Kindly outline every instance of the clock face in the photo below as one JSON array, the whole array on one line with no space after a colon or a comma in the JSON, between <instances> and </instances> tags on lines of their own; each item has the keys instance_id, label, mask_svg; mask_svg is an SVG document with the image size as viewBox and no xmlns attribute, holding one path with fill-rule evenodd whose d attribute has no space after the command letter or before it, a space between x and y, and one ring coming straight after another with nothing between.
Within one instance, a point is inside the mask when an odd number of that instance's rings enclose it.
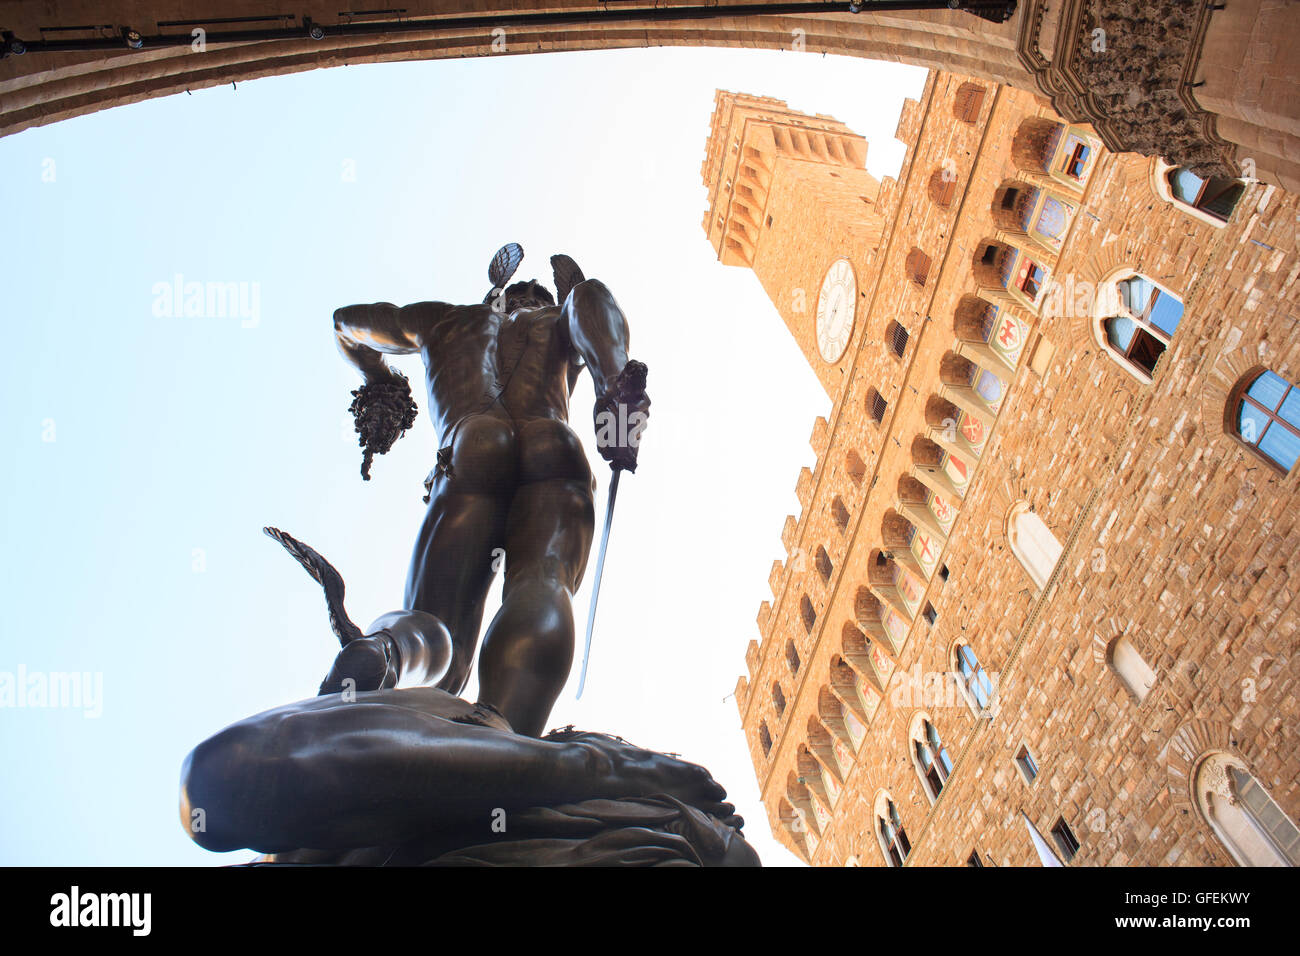
<instances>
[{"instance_id":1,"label":"clock face","mask_svg":"<svg viewBox=\"0 0 1300 956\"><path fill-rule=\"evenodd\" d=\"M819 350L823 359L829 363L837 362L847 346L853 330L856 307L856 281L850 262L846 259L839 259L829 268L822 285L818 302L815 328Z\"/></svg>"}]
</instances>

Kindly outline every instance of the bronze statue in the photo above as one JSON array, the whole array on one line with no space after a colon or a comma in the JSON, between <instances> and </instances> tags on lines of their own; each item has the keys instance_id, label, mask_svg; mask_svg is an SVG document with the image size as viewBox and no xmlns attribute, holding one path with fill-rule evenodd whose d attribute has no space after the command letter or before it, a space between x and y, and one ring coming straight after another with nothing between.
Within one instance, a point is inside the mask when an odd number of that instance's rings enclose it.
<instances>
[{"instance_id":1,"label":"bronze statue","mask_svg":"<svg viewBox=\"0 0 1300 956\"><path fill-rule=\"evenodd\" d=\"M196 842L210 850L257 849L272 863L484 865L759 865L740 833L744 823L706 769L607 735L565 729L540 736L573 661L574 629L571 598L582 578L592 537L594 478L567 417L568 400L582 366L595 379L598 448L614 470L636 470L639 435L648 409L644 364L629 360L627 321L603 283L585 279L570 258L552 257L561 306L536 281L506 285L523 257L514 243L498 252L488 273L493 287L482 305L349 306L334 313L339 347L366 379L352 403L364 453L362 473L415 421L407 381L383 362L383 353L422 352L431 410L441 440L435 469L426 482L428 508L407 580L406 608L380 617L364 634L347 616L341 575L314 550L278 529L265 528L322 586L340 651L317 696L236 723L197 746L182 770L181 819ZM499 549L505 552L504 603L487 630L480 656L479 700L473 705L457 696L466 682ZM396 688L402 676L438 681L437 686Z\"/></svg>"},{"instance_id":2,"label":"bronze statue","mask_svg":"<svg viewBox=\"0 0 1300 956\"><path fill-rule=\"evenodd\" d=\"M480 707L431 686L356 692L329 692L248 718L205 740L187 757L182 770L181 818L196 843L215 852L251 848L269 855L261 862L368 865L638 865L754 866L759 860L741 836L743 821L705 768L635 746L615 736L562 729L537 739L481 718ZM331 626L344 647L367 639L346 614L342 577L319 553L276 528L264 531L283 545L324 588ZM451 638L433 616L418 611L387 614L371 626L372 636L393 628L404 637L417 636L432 662L449 659Z\"/></svg>"},{"instance_id":3,"label":"bronze statue","mask_svg":"<svg viewBox=\"0 0 1300 956\"><path fill-rule=\"evenodd\" d=\"M595 481L579 441L568 425L568 399L583 366L594 377L599 453L617 468L635 471L639 436L651 403L644 390L644 365L628 359L628 324L609 290L597 280L587 280L568 256L552 257L560 304L535 280L504 287L523 257L522 249L511 243L498 252L488 273L493 287L481 305L456 306L440 303L353 305L335 311L334 324L340 349L366 380L354 405L367 454L363 475L376 445L381 453L411 420L404 379L387 365L382 356L420 351L425 363L430 412L441 441L436 467L427 481L429 508L416 541L406 587L405 607L437 617L449 631L453 650L444 674L424 642L373 637L347 644L321 687L335 691L350 677L361 691L393 685L399 675L421 681L438 677L437 687L458 695L468 679L487 594L503 549L505 572L502 607L488 626L480 653L478 718L501 719L516 732L538 736L569 674L575 641L571 598L582 579L593 535ZM612 411L615 422L632 422L633 428L609 428Z\"/></svg>"}]
</instances>

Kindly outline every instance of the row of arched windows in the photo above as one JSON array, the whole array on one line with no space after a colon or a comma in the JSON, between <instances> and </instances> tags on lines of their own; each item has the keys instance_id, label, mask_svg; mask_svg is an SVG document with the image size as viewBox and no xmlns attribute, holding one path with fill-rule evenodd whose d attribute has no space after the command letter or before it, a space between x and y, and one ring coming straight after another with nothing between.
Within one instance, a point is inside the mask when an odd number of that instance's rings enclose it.
<instances>
[{"instance_id":1,"label":"row of arched windows","mask_svg":"<svg viewBox=\"0 0 1300 956\"><path fill-rule=\"evenodd\" d=\"M1237 864L1243 866L1289 867L1300 865L1300 827L1279 807L1241 758L1225 752L1212 752L1199 761L1193 785L1198 809L1218 840ZM875 802L875 835L886 866L902 867L911 853L911 844L896 803L887 791L880 791ZM1080 844L1071 827L1061 818L1052 829L1052 836L1061 857L1068 863L1078 853ZM977 854L971 865L983 866ZM850 857L850 865L857 865L857 857ZM934 728L925 720L927 732ZM936 764L940 757L931 757Z\"/></svg>"}]
</instances>

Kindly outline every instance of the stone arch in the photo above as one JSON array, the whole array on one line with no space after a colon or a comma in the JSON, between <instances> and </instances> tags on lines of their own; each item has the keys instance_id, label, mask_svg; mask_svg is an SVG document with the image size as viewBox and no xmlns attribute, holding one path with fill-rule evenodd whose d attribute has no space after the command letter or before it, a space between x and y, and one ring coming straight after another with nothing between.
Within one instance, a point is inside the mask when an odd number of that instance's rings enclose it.
<instances>
[{"instance_id":1,"label":"stone arch","mask_svg":"<svg viewBox=\"0 0 1300 956\"><path fill-rule=\"evenodd\" d=\"M807 743L801 743L798 747L795 764L800 779L812 794L819 798L823 806L828 810L832 809L834 804L824 781L821 776L822 765L813 753Z\"/></svg>"},{"instance_id":2,"label":"stone arch","mask_svg":"<svg viewBox=\"0 0 1300 956\"><path fill-rule=\"evenodd\" d=\"M817 713L822 723L830 732L833 738L842 742L852 755L854 749L848 731L845 726L841 711L842 703L830 685L823 685L819 691L817 699Z\"/></svg>"},{"instance_id":3,"label":"stone arch","mask_svg":"<svg viewBox=\"0 0 1300 956\"><path fill-rule=\"evenodd\" d=\"M787 796L778 799L777 816L780 827L786 832L797 851L807 860L809 855L809 849L805 841L806 831L803 823Z\"/></svg>"},{"instance_id":4,"label":"stone arch","mask_svg":"<svg viewBox=\"0 0 1300 956\"><path fill-rule=\"evenodd\" d=\"M1239 748L1231 727L1226 723L1206 718L1194 718L1183 723L1171 733L1165 753L1168 790L1172 807L1180 812L1195 814L1208 833L1212 831L1197 810L1194 789L1196 768L1205 757L1216 751L1230 753L1251 764L1250 756Z\"/></svg>"},{"instance_id":5,"label":"stone arch","mask_svg":"<svg viewBox=\"0 0 1300 956\"><path fill-rule=\"evenodd\" d=\"M975 344L984 344L987 340L985 329L995 306L976 295L967 294L962 296L954 312L953 333L958 340Z\"/></svg>"},{"instance_id":6,"label":"stone arch","mask_svg":"<svg viewBox=\"0 0 1300 956\"><path fill-rule=\"evenodd\" d=\"M804 819L804 825L800 828L806 837L820 833L820 824L816 814L813 809L810 789L804 781L800 779L800 773L792 769L787 775L786 788L786 798L792 806L803 813Z\"/></svg>"},{"instance_id":7,"label":"stone arch","mask_svg":"<svg viewBox=\"0 0 1300 956\"><path fill-rule=\"evenodd\" d=\"M859 693L857 683L859 679L865 681L870 691L874 691L877 697L883 694L881 683L869 661L865 664L851 665L837 654L832 659L830 667L831 686L834 693L854 715L864 728L868 725L871 715Z\"/></svg>"},{"instance_id":8,"label":"stone arch","mask_svg":"<svg viewBox=\"0 0 1300 956\"><path fill-rule=\"evenodd\" d=\"M820 718L820 714L809 715L806 727L808 746L824 769L842 786L845 781L845 772L840 766L835 752L833 735Z\"/></svg>"},{"instance_id":9,"label":"stone arch","mask_svg":"<svg viewBox=\"0 0 1300 956\"><path fill-rule=\"evenodd\" d=\"M1035 172L1048 173L1050 160L1065 129L1065 125L1061 122L1041 117L1028 117L1021 122L1012 138L1011 159L1020 170Z\"/></svg>"},{"instance_id":10,"label":"stone arch","mask_svg":"<svg viewBox=\"0 0 1300 956\"><path fill-rule=\"evenodd\" d=\"M938 467L942 460L944 452L935 442L922 435L918 435L913 440L911 450L911 457L914 464L923 467Z\"/></svg>"},{"instance_id":11,"label":"stone arch","mask_svg":"<svg viewBox=\"0 0 1300 956\"><path fill-rule=\"evenodd\" d=\"M973 260L973 270L975 281L982 288L1005 289L1008 283L1007 276L1017 251L1008 244L992 239L987 239L977 244Z\"/></svg>"},{"instance_id":12,"label":"stone arch","mask_svg":"<svg viewBox=\"0 0 1300 956\"><path fill-rule=\"evenodd\" d=\"M669 46L745 47L788 51L792 36L800 36L809 51L908 63L1043 92L1008 40L1008 26L960 11L926 11L907 14L862 12L851 18L852 29L845 29L848 15L744 17L673 18L669 11L639 10L593 17L590 11L526 4L513 11L489 12L469 0L440 3L412 0L386 20L372 16L354 24L336 13L337 8L308 3L302 12L323 28L320 39L308 39L306 23L297 15L277 24L212 24L208 32L209 50L200 57L192 56L187 34L182 44L164 45L158 23L176 17L176 3L110 3L95 22L131 27L143 36L143 48L135 52L118 43L114 49L76 54L76 68L39 51L40 28L84 23L79 14L51 15L49 9L17 10L4 25L29 45L9 90L0 83L0 135L163 95L340 65L495 55L491 32L497 25L508 31L510 50L531 53ZM218 42L223 31L257 31L257 39Z\"/></svg>"},{"instance_id":13,"label":"stone arch","mask_svg":"<svg viewBox=\"0 0 1300 956\"><path fill-rule=\"evenodd\" d=\"M884 513L881 520L881 540L885 548L891 551L906 550L909 546L910 538L915 529L911 521L900 515L891 508Z\"/></svg>"},{"instance_id":14,"label":"stone arch","mask_svg":"<svg viewBox=\"0 0 1300 956\"><path fill-rule=\"evenodd\" d=\"M939 375L940 381L945 385L956 387L969 387L977 367L975 363L953 351L947 351L940 360Z\"/></svg>"},{"instance_id":15,"label":"stone arch","mask_svg":"<svg viewBox=\"0 0 1300 956\"><path fill-rule=\"evenodd\" d=\"M878 547L873 549L869 552L867 569L869 585L876 587L892 587L894 582L894 574L893 559L882 548Z\"/></svg>"},{"instance_id":16,"label":"stone arch","mask_svg":"<svg viewBox=\"0 0 1300 956\"><path fill-rule=\"evenodd\" d=\"M927 501L930 491L924 484L912 476L905 474L899 477L897 485L897 497L901 503L919 505ZM929 416L927 411L927 421Z\"/></svg>"},{"instance_id":17,"label":"stone arch","mask_svg":"<svg viewBox=\"0 0 1300 956\"><path fill-rule=\"evenodd\" d=\"M860 586L855 593L854 610L854 622L846 622L841 632L842 644L845 651L845 657L856 665L857 661L856 652L860 649L864 654L869 652L867 647L859 648L849 640L850 629L856 631L864 637L869 634L878 639L884 638L880 615L881 607L878 597L866 586Z\"/></svg>"},{"instance_id":18,"label":"stone arch","mask_svg":"<svg viewBox=\"0 0 1300 956\"><path fill-rule=\"evenodd\" d=\"M1039 192L1039 188L1019 180L1010 180L1002 182L994 193L990 208L992 220L999 230L1027 236L1029 228L1025 221L1026 211L1032 209Z\"/></svg>"},{"instance_id":19,"label":"stone arch","mask_svg":"<svg viewBox=\"0 0 1300 956\"><path fill-rule=\"evenodd\" d=\"M931 395L927 400L925 408L925 420L927 425L934 428L946 428L950 426L955 427L955 423L960 420L961 412L952 402L938 395Z\"/></svg>"}]
</instances>

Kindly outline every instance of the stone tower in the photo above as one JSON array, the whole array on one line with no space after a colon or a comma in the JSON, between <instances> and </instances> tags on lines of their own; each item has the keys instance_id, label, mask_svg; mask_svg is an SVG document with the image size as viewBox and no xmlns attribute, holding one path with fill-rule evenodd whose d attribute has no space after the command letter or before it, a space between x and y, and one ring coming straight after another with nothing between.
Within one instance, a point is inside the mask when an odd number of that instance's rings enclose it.
<instances>
[{"instance_id":1,"label":"stone tower","mask_svg":"<svg viewBox=\"0 0 1300 956\"><path fill-rule=\"evenodd\" d=\"M834 318L817 312L819 296L828 268L824 253L827 248L849 251L853 260L870 261L880 241L884 221L878 207L880 183L864 169L867 141L833 118L794 113L780 100L719 91L716 96L708 149L701 172L710 197L703 224L721 263L752 268L832 398L842 382L847 354L844 330L827 328ZM852 265L837 272L840 312L863 295ZM806 243L808 236L824 237L821 243Z\"/></svg>"}]
</instances>

